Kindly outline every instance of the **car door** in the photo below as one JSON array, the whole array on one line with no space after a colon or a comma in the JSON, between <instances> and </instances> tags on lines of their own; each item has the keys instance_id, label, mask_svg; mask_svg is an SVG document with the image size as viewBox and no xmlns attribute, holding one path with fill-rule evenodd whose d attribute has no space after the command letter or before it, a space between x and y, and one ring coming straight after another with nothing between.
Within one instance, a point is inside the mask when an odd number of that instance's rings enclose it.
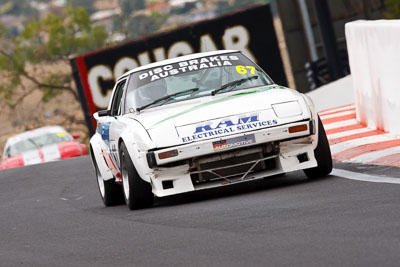
<instances>
[{"instance_id":1,"label":"car door","mask_svg":"<svg viewBox=\"0 0 400 267\"><path fill-rule=\"evenodd\" d=\"M100 127L101 137L105 145L104 150L102 147L102 153L107 165L114 176L120 178L119 164L116 155L114 138L113 132L114 134L113 128L115 125L116 119L118 115L118 110L120 106L121 99L126 82L126 78L125 80L118 81L114 88L115 88L112 97L111 103L108 108L109 112L109 115L101 118Z\"/></svg>"},{"instance_id":2,"label":"car door","mask_svg":"<svg viewBox=\"0 0 400 267\"><path fill-rule=\"evenodd\" d=\"M119 157L118 152L118 141L121 134L124 128L124 124L120 122L120 118L123 114L123 109L122 105L123 101L122 101L126 85L126 79L119 81L116 89L110 109L111 125L110 123L109 134L110 156L114 164L118 170L120 167ZM119 175L119 170L118 173L118 177Z\"/></svg>"}]
</instances>

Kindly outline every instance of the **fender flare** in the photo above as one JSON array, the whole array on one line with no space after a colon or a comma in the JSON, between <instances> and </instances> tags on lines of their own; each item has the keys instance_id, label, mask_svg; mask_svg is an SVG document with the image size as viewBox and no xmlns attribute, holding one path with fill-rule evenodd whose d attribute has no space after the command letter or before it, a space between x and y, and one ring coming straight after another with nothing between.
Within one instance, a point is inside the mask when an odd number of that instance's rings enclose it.
<instances>
[{"instance_id":1,"label":"fender flare","mask_svg":"<svg viewBox=\"0 0 400 267\"><path fill-rule=\"evenodd\" d=\"M315 106L313 100L309 96L305 94L301 94L306 104L307 104L311 114L311 118L313 122L313 126L315 130L315 134L312 135L312 141L314 149L316 149L318 142L319 127L319 123L318 122L319 116L315 108Z\"/></svg>"},{"instance_id":2,"label":"fender flare","mask_svg":"<svg viewBox=\"0 0 400 267\"><path fill-rule=\"evenodd\" d=\"M119 152L120 145L123 141L125 144L132 162L138 173L140 177L140 178L149 183L151 183L151 180L149 175L148 174L153 171L153 170L148 167L148 165L146 155L147 151L139 147L137 142L132 135L131 135L126 132L120 136L120 137L118 141L118 150Z\"/></svg>"}]
</instances>

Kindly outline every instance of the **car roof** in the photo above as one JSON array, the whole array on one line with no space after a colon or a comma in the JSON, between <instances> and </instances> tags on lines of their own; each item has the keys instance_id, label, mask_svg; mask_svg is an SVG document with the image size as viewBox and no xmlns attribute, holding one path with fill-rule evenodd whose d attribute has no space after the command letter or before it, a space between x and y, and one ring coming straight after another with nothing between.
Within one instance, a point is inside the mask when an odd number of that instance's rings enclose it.
<instances>
[{"instance_id":1,"label":"car roof","mask_svg":"<svg viewBox=\"0 0 400 267\"><path fill-rule=\"evenodd\" d=\"M16 143L22 140L26 140L27 139L35 136L39 136L48 133L54 133L67 132L63 127L59 126L46 126L23 132L21 133L11 137L7 140L7 144L5 145L11 145Z\"/></svg>"},{"instance_id":2,"label":"car roof","mask_svg":"<svg viewBox=\"0 0 400 267\"><path fill-rule=\"evenodd\" d=\"M190 60L207 56L223 55L224 54L236 52L241 52L238 50L215 50L217 51L203 52L199 53L195 53L188 55L181 56L156 62L155 62L138 67L131 70L125 73L117 79L119 80L135 72L141 71L143 70L152 68L169 64L177 63L178 62Z\"/></svg>"}]
</instances>

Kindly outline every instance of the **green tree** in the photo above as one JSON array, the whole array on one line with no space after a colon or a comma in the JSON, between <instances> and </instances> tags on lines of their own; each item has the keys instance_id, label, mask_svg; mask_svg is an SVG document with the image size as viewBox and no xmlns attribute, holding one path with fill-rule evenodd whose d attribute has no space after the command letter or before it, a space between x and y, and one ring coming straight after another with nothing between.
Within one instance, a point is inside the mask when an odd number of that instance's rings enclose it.
<instances>
[{"instance_id":1,"label":"green tree","mask_svg":"<svg viewBox=\"0 0 400 267\"><path fill-rule=\"evenodd\" d=\"M3 100L11 109L15 109L27 98L34 94L40 93L42 102L46 102L63 93L67 93L77 100L79 99L73 80L68 60L71 55L84 52L104 46L107 36L105 28L91 25L89 17L85 9L81 7L75 8L67 7L63 16L58 16L51 14L41 20L33 20L26 24L24 30L16 37L9 35L6 27L0 26L0 94ZM71 114L70 120L74 120ZM70 116L68 113L63 115Z\"/></svg>"},{"instance_id":2,"label":"green tree","mask_svg":"<svg viewBox=\"0 0 400 267\"><path fill-rule=\"evenodd\" d=\"M142 14L134 16L128 19L127 26L127 37L131 39L136 38L143 35L149 34L156 31L160 29L161 25L165 22L166 18L165 16L158 12L152 12L150 15L146 15Z\"/></svg>"},{"instance_id":3,"label":"green tree","mask_svg":"<svg viewBox=\"0 0 400 267\"><path fill-rule=\"evenodd\" d=\"M143 18L148 16L144 15L140 15L134 16L135 11L139 11L140 10L145 9L146 5L144 0L120 0L119 2L121 9L121 15L114 19L114 24L113 26L114 32L123 34L127 38L133 38L133 36L139 36L141 31L142 33L144 28L149 28L148 23L151 23L151 19ZM132 27L133 23L137 23L137 22L141 23L145 23L145 25L141 24L138 24ZM136 17L139 16L139 18Z\"/></svg>"},{"instance_id":4,"label":"green tree","mask_svg":"<svg viewBox=\"0 0 400 267\"><path fill-rule=\"evenodd\" d=\"M144 0L120 0L120 4L122 12L128 15L129 15L134 11L145 9L146 5Z\"/></svg>"},{"instance_id":5,"label":"green tree","mask_svg":"<svg viewBox=\"0 0 400 267\"><path fill-rule=\"evenodd\" d=\"M37 16L38 15L37 11L33 9L30 5L29 1L13 1L9 0L5 1L3 0L1 1L0 2L0 15L4 14L15 15L33 16Z\"/></svg>"},{"instance_id":6,"label":"green tree","mask_svg":"<svg viewBox=\"0 0 400 267\"><path fill-rule=\"evenodd\" d=\"M234 0L234 5L233 3L234 8L240 8L249 6L259 4L268 4L269 2L269 0Z\"/></svg>"},{"instance_id":7,"label":"green tree","mask_svg":"<svg viewBox=\"0 0 400 267\"><path fill-rule=\"evenodd\" d=\"M67 4L68 4L74 7L81 7L85 8L86 11L90 14L94 12L95 11L94 6L93 7L95 1L93 0L67 0Z\"/></svg>"},{"instance_id":8,"label":"green tree","mask_svg":"<svg viewBox=\"0 0 400 267\"><path fill-rule=\"evenodd\" d=\"M389 19L399 19L400 17L400 0L386 0L386 4L387 12L385 13L385 17Z\"/></svg>"},{"instance_id":9,"label":"green tree","mask_svg":"<svg viewBox=\"0 0 400 267\"><path fill-rule=\"evenodd\" d=\"M6 99L13 99L12 95L16 87L20 86L22 78L26 78L35 84L39 90L43 91L43 101L48 100L51 96L56 94L63 90L67 90L77 99L79 99L71 81L71 73L46 72L40 78L32 76L29 70L29 66L40 67L40 64L47 64L62 61L69 62L69 56L73 54L79 53L98 48L104 45L107 35L103 27L91 26L89 17L84 8L77 8L67 7L65 14L65 18L51 14L42 20L33 20L25 26L25 28L20 35L14 38L7 38L7 31L2 27L0 38L1 39L0 54L0 70L12 78L8 84L1 83L0 92L6 95ZM17 103L8 102L12 105Z\"/></svg>"}]
</instances>

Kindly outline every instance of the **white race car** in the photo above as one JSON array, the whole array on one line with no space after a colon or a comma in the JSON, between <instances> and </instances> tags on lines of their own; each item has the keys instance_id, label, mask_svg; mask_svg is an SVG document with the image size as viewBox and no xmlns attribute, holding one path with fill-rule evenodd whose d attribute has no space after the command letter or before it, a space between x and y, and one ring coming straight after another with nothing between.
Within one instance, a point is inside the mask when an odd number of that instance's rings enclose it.
<instances>
[{"instance_id":1,"label":"white race car","mask_svg":"<svg viewBox=\"0 0 400 267\"><path fill-rule=\"evenodd\" d=\"M6 142L3 155L3 159L0 163L0 170L5 169L47 162L81 156L87 154L86 146L80 143L76 140L80 136L77 134L70 135L62 126L46 126L21 133L9 138Z\"/></svg>"},{"instance_id":2,"label":"white race car","mask_svg":"<svg viewBox=\"0 0 400 267\"><path fill-rule=\"evenodd\" d=\"M91 153L101 196L106 207L126 202L130 209L148 207L153 204L154 196L161 197L253 180L303 169L309 178L326 176L332 171L332 158L326 134L310 98L296 91L275 84L265 72L241 52L229 50L194 54L166 60L133 69L120 77L116 82L108 108L94 114L98 127L90 142Z\"/></svg>"}]
</instances>

